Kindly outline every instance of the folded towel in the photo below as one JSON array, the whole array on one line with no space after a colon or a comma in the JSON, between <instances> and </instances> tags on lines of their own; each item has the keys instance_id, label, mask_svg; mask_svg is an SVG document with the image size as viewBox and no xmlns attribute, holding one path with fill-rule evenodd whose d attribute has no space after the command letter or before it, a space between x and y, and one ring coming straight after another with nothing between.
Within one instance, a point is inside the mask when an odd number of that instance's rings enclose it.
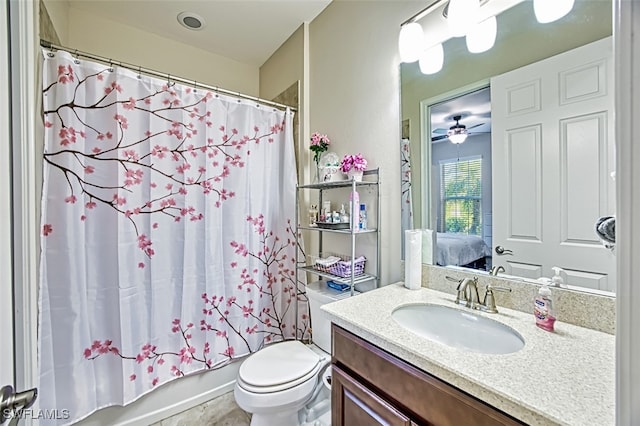
<instances>
[{"instance_id":1,"label":"folded towel","mask_svg":"<svg viewBox=\"0 0 640 426\"><path fill-rule=\"evenodd\" d=\"M328 286L339 291L343 291L350 288L350 285L342 283L340 283L330 280L331 281L327 281L327 286Z\"/></svg>"},{"instance_id":2,"label":"folded towel","mask_svg":"<svg viewBox=\"0 0 640 426\"><path fill-rule=\"evenodd\" d=\"M615 244L615 216L605 216L598 219L595 226L596 232L601 239L607 243L611 244Z\"/></svg>"},{"instance_id":3,"label":"folded towel","mask_svg":"<svg viewBox=\"0 0 640 426\"><path fill-rule=\"evenodd\" d=\"M330 256L326 258L318 258L315 263L325 267L329 267L338 262L342 259L336 256Z\"/></svg>"}]
</instances>

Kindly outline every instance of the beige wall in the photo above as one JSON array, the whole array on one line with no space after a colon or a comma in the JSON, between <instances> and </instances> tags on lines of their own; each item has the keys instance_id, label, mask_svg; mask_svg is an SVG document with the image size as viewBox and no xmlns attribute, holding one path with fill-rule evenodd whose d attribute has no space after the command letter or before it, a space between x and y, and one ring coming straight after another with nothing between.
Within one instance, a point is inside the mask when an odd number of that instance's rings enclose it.
<instances>
[{"instance_id":1,"label":"beige wall","mask_svg":"<svg viewBox=\"0 0 640 426\"><path fill-rule=\"evenodd\" d=\"M47 10L48 14L62 45L66 45L68 42L68 18L69 6L67 1L59 0L42 0Z\"/></svg>"},{"instance_id":2,"label":"beige wall","mask_svg":"<svg viewBox=\"0 0 640 426\"><path fill-rule=\"evenodd\" d=\"M92 53L101 56L191 79L214 86L255 96L259 95L259 69L176 41L146 32L99 17L70 6L68 18L68 39L66 43L68 47Z\"/></svg>"},{"instance_id":3,"label":"beige wall","mask_svg":"<svg viewBox=\"0 0 640 426\"><path fill-rule=\"evenodd\" d=\"M527 9L531 11L527 22L535 22L531 2L524 2L502 13L498 19L498 35L495 46L486 53L475 55L467 53L464 38L451 39L445 45L445 65L439 73L430 76L422 75L419 71L417 63L402 64L402 119L410 119L411 129L412 199L414 207L414 225L421 228L423 194L421 188L422 171L421 162L423 156L420 129L420 102L484 80L488 82L489 78L608 36L612 34L611 3L607 1L577 0L569 18L545 25L536 24L525 30L525 24L514 25L511 31L507 31L505 23L514 21L519 14L515 8Z\"/></svg>"},{"instance_id":4,"label":"beige wall","mask_svg":"<svg viewBox=\"0 0 640 426\"><path fill-rule=\"evenodd\" d=\"M305 92L305 47L306 43L305 38L307 24L302 24L260 68L259 80L260 84L260 98L272 100L294 84L298 84L298 105L292 105L298 107L293 125L297 124L296 153L299 174L301 182L306 179L304 173L308 172L308 167L303 167L300 158L306 158L304 141L308 140L306 136L308 123L304 118Z\"/></svg>"},{"instance_id":5,"label":"beige wall","mask_svg":"<svg viewBox=\"0 0 640 426\"><path fill-rule=\"evenodd\" d=\"M400 247L400 136L399 73L397 49L397 40L400 23L420 9L414 3L402 1L334 1L310 25L310 130L325 133L332 139L331 150L341 155L360 152L369 162L369 168L380 167L382 183L381 219L380 223L381 237L382 285L397 281L401 278ZM358 240L358 246L366 246L364 251L368 258L375 241L367 237ZM348 242L341 240L345 247Z\"/></svg>"},{"instance_id":6,"label":"beige wall","mask_svg":"<svg viewBox=\"0 0 640 426\"><path fill-rule=\"evenodd\" d=\"M297 81L303 80L304 68L304 26L300 26L260 68L259 83L260 81L260 97L264 99L272 99Z\"/></svg>"}]
</instances>

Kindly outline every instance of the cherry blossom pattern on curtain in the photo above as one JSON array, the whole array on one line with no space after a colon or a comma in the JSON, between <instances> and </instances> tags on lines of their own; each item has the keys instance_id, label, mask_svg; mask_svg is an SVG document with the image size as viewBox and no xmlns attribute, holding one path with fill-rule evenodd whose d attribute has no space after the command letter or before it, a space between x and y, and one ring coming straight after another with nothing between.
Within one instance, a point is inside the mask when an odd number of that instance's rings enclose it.
<instances>
[{"instance_id":1,"label":"cherry blossom pattern on curtain","mask_svg":"<svg viewBox=\"0 0 640 426\"><path fill-rule=\"evenodd\" d=\"M128 70L74 58L66 52L44 53L43 96L45 134L42 219L40 359L41 408L67 407L76 421L101 407L129 403L160 384L197 371L218 368L273 341L308 337L308 317L306 299L295 282L295 253L297 246L293 224L296 179L291 130L291 114L198 89L136 74ZM300 299L298 319L295 304Z\"/></svg>"}]
</instances>

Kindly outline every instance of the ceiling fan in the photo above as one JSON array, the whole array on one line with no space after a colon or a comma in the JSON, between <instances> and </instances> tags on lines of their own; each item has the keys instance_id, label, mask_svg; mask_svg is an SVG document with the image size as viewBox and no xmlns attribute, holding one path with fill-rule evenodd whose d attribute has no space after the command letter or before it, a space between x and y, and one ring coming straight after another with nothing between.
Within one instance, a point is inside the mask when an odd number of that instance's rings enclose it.
<instances>
[{"instance_id":1,"label":"ceiling fan","mask_svg":"<svg viewBox=\"0 0 640 426\"><path fill-rule=\"evenodd\" d=\"M442 140L448 138L452 143L456 144L460 144L464 142L469 134L468 130L472 129L479 126L483 125L485 123L478 123L468 128L463 124L458 123L462 119L462 115L456 115L451 118L456 121L455 125L451 126L447 132L441 135L435 136L431 138L432 142ZM444 129L436 129L432 132L437 133L444 132Z\"/></svg>"}]
</instances>

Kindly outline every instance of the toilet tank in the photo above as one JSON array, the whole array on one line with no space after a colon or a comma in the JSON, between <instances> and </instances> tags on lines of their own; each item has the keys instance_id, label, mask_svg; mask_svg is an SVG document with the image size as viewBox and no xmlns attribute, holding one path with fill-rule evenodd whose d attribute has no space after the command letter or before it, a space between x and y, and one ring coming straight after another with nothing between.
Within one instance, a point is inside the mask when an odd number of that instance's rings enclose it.
<instances>
[{"instance_id":1,"label":"toilet tank","mask_svg":"<svg viewBox=\"0 0 640 426\"><path fill-rule=\"evenodd\" d=\"M350 297L350 290L342 292L338 291L327 286L326 281L316 281L306 286L306 291L309 301L312 329L312 342L329 354L331 353L331 323L326 314L319 308L324 304Z\"/></svg>"}]
</instances>

